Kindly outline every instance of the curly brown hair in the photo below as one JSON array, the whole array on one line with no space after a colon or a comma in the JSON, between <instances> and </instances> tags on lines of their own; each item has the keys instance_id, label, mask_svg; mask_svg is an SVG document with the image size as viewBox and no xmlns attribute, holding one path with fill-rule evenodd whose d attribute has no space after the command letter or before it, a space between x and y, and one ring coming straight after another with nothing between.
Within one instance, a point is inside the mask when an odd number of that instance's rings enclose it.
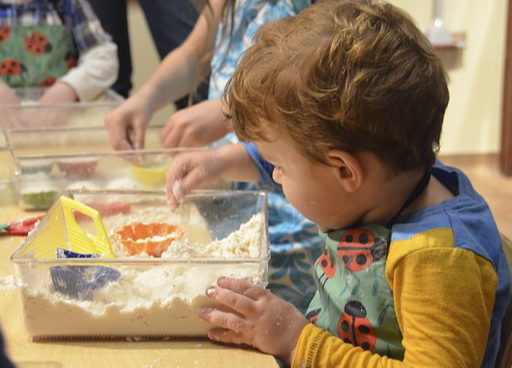
<instances>
[{"instance_id":1,"label":"curly brown hair","mask_svg":"<svg viewBox=\"0 0 512 368\"><path fill-rule=\"evenodd\" d=\"M300 153L311 160L326 164L326 152L332 149L338 149L353 153L367 151L375 153L394 172L432 166L438 150L444 115L449 99L446 74L440 61L433 51L428 41L405 12L387 3L369 0L357 2L335 1L317 3L295 17L284 19L262 27L257 35L258 41L247 50L226 88L225 101L229 108L227 115L238 137L244 141L270 140L265 134L265 128L274 129L288 137Z\"/></svg>"}]
</instances>

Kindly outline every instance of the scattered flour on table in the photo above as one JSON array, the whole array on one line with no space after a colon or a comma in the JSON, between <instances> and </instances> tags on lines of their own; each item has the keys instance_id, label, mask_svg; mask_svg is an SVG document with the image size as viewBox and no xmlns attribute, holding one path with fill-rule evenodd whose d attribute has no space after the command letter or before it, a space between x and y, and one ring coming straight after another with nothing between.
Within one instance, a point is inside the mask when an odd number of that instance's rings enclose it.
<instances>
[{"instance_id":1,"label":"scattered flour on table","mask_svg":"<svg viewBox=\"0 0 512 368\"><path fill-rule=\"evenodd\" d=\"M5 277L0 276L0 290L12 290L16 288L16 286L14 282L14 278L13 275L9 275L7 276L3 276Z\"/></svg>"},{"instance_id":2,"label":"scattered flour on table","mask_svg":"<svg viewBox=\"0 0 512 368\"><path fill-rule=\"evenodd\" d=\"M31 336L170 336L205 336L211 326L197 317L199 307L215 303L205 295L205 290L221 276L244 278L261 282L266 268L266 261L244 263L242 259L263 259L267 255L261 253L263 218L259 213L223 239L202 243L190 242L187 237L173 243L160 259L148 255L128 256L114 238L115 230L132 222L151 222L158 221L171 223L168 210L159 211L152 208L137 211L129 215L117 215L103 218L116 255L127 262L115 267L122 274L116 281L94 291L88 300L79 300L54 291L49 272L42 273L30 283L29 287L23 288L25 326ZM188 226L199 228L206 225L200 216L189 215L186 220ZM234 263L224 262L231 258L237 259ZM179 226L178 216L174 219ZM224 261L216 264L215 259Z\"/></svg>"}]
</instances>

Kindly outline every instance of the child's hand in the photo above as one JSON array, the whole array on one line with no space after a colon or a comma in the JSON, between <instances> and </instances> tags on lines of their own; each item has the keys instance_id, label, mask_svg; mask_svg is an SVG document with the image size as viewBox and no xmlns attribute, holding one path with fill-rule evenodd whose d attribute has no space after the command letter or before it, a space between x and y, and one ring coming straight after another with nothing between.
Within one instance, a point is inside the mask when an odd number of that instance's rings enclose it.
<instances>
[{"instance_id":1,"label":"child's hand","mask_svg":"<svg viewBox=\"0 0 512 368\"><path fill-rule=\"evenodd\" d=\"M149 103L142 97L138 93L128 99L114 110L109 113L105 119L105 125L107 129L112 146L117 150L121 150L144 149L145 132L153 113L153 109L149 107Z\"/></svg>"},{"instance_id":2,"label":"child's hand","mask_svg":"<svg viewBox=\"0 0 512 368\"><path fill-rule=\"evenodd\" d=\"M186 194L203 184L210 183L221 177L225 169L225 163L224 156L218 151L200 151L196 152L178 154L175 158L172 166L167 175L166 192L169 205L173 211L177 209L180 202Z\"/></svg>"},{"instance_id":3,"label":"child's hand","mask_svg":"<svg viewBox=\"0 0 512 368\"><path fill-rule=\"evenodd\" d=\"M219 287L211 287L207 289L206 295L233 310L233 312L227 312L212 308L200 308L199 313L200 318L217 326L209 332L209 339L225 343L246 344L256 348L263 352L274 355L288 365L291 364L294 350L303 329L308 323L304 316L292 305L284 301L266 290L247 281L228 278L219 278L218 283Z\"/></svg>"},{"instance_id":4,"label":"child's hand","mask_svg":"<svg viewBox=\"0 0 512 368\"><path fill-rule=\"evenodd\" d=\"M204 146L216 141L226 135L229 131L228 127L225 122L225 118L222 109L222 101L217 99L204 101L195 105L176 112L171 117L162 131L161 136L162 145L167 148Z\"/></svg>"}]
</instances>

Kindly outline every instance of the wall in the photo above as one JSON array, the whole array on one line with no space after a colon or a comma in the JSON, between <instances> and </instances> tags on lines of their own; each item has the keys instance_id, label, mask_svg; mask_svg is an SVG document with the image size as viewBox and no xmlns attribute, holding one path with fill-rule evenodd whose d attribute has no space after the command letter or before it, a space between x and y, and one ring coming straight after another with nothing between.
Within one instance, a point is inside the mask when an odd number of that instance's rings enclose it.
<instances>
[{"instance_id":1,"label":"wall","mask_svg":"<svg viewBox=\"0 0 512 368\"><path fill-rule=\"evenodd\" d=\"M507 5L507 0L444 0L443 19L450 31L466 33L467 47L463 50L452 52L443 51L440 55L445 61L449 72L451 101L446 114L442 141L441 154L475 153L493 153L499 151L501 126L502 82L505 56L504 52ZM131 2L129 15L130 27L133 45L134 75L134 90L138 89L156 67L158 59L139 7L136 3ZM427 30L433 18L433 0L389 0L394 4L409 12L422 30ZM167 110L156 117L162 123L171 110Z\"/></svg>"}]
</instances>

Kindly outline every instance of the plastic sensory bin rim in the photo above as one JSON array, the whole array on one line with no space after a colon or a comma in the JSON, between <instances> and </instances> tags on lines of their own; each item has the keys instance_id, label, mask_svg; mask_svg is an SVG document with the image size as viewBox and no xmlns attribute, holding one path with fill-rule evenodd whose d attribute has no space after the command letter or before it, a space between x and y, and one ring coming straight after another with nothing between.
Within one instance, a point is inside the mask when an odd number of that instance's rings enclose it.
<instances>
[{"instance_id":1,"label":"plastic sensory bin rim","mask_svg":"<svg viewBox=\"0 0 512 368\"><path fill-rule=\"evenodd\" d=\"M118 104L124 101L126 99L113 90L109 89L98 96L95 100L87 102L82 101L61 103L56 103L45 105L29 105L27 106L21 105L4 104L0 105L0 109L5 108L13 109L36 108L46 109L58 107L65 107L80 108L107 106ZM45 92L49 88L31 87L25 87L23 88L14 88L13 90L21 101L34 101L39 99Z\"/></svg>"}]
</instances>

